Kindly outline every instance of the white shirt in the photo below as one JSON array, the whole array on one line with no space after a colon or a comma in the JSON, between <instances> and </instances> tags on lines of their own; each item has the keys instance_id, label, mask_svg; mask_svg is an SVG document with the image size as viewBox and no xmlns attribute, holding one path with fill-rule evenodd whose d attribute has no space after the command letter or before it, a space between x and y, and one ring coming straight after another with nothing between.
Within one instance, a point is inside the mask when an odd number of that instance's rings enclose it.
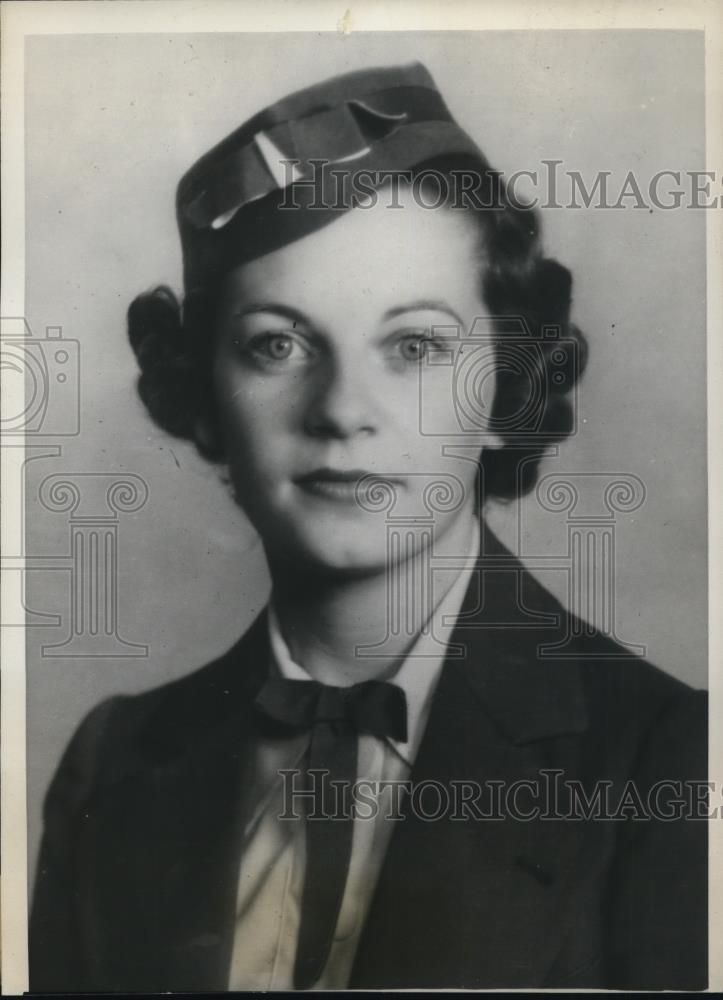
<instances>
[{"instance_id":1,"label":"white shirt","mask_svg":"<svg viewBox=\"0 0 723 1000\"><path fill-rule=\"evenodd\" d=\"M258 745L255 772L255 786L262 790L244 832L237 900L237 917L228 990L293 990L293 972L300 922L300 911L305 869L305 826L303 820L279 820L284 807L284 785L278 770L300 768L310 742L309 731L289 739L266 739ZM357 777L374 783L403 781L409 776L427 721L434 691L444 660L445 649L460 610L479 548L479 528L475 521L475 539L465 565L393 678L388 679L405 691L408 713L408 740L405 744L360 733L358 745ZM357 946L395 820L388 818L393 801L380 801L374 818L365 818L369 809L354 818L350 865L336 929L328 960L315 989L344 989L348 983ZM272 658L270 667L289 679L310 680L309 674L292 659L280 631L272 601L269 608L269 630Z\"/></svg>"}]
</instances>

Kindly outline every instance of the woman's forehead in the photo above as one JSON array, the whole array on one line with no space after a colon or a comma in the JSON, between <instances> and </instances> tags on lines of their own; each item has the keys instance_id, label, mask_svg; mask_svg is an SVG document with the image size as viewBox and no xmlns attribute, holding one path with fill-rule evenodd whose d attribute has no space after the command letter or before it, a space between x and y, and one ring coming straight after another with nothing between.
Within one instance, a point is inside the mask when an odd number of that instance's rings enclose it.
<instances>
[{"instance_id":1,"label":"woman's forehead","mask_svg":"<svg viewBox=\"0 0 723 1000\"><path fill-rule=\"evenodd\" d=\"M359 207L345 213L331 224L273 252L242 265L229 274L225 287L232 304L290 298L290 304L313 306L315 312L342 296L356 304L371 300L381 311L401 298L429 299L452 298L459 306L476 295L480 282L481 257L477 224L467 211L444 208L424 208L405 191L394 204L381 197L371 207Z\"/></svg>"}]
</instances>

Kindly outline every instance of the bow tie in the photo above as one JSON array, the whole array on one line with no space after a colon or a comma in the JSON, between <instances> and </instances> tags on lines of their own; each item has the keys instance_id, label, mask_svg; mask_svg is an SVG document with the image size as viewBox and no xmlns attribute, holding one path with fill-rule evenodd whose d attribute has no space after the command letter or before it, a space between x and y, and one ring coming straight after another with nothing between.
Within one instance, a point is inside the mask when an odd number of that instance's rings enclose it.
<instances>
[{"instance_id":1,"label":"bow tie","mask_svg":"<svg viewBox=\"0 0 723 1000\"><path fill-rule=\"evenodd\" d=\"M407 707L405 692L397 686L386 682L370 680L347 687L330 686L312 680L302 681L273 676L266 680L253 703L265 716L290 729L298 731L309 729L320 723L327 723L335 733L347 729L368 733L380 738L389 737L399 742L407 742Z\"/></svg>"}]
</instances>

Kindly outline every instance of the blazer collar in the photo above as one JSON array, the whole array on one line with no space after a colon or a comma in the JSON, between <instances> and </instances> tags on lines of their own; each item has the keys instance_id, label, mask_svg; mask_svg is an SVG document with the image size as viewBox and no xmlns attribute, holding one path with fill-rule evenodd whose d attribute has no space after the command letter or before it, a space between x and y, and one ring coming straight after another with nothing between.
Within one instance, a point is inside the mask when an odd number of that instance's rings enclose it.
<instances>
[{"instance_id":1,"label":"blazer collar","mask_svg":"<svg viewBox=\"0 0 723 1000\"><path fill-rule=\"evenodd\" d=\"M464 672L466 684L444 686L449 698L469 686L504 736L517 745L551 737L583 733L587 729L588 721L579 663L575 657L558 659L545 655L541 649L566 636L569 615L556 599L538 583L483 522L480 552L450 644L444 671L450 674ZM455 656L455 648L464 649L464 654Z\"/></svg>"}]
</instances>

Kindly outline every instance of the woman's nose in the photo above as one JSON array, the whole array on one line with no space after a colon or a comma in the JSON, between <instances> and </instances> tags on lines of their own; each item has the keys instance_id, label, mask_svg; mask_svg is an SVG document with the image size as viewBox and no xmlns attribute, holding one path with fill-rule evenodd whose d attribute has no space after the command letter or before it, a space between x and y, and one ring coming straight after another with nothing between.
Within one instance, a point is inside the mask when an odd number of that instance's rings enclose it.
<instances>
[{"instance_id":1,"label":"woman's nose","mask_svg":"<svg viewBox=\"0 0 723 1000\"><path fill-rule=\"evenodd\" d=\"M350 364L344 367L335 364L319 374L319 378L311 389L310 400L306 411L305 430L315 436L342 439L348 439L360 434L372 434L376 432L379 418L371 384L362 371Z\"/></svg>"}]
</instances>

